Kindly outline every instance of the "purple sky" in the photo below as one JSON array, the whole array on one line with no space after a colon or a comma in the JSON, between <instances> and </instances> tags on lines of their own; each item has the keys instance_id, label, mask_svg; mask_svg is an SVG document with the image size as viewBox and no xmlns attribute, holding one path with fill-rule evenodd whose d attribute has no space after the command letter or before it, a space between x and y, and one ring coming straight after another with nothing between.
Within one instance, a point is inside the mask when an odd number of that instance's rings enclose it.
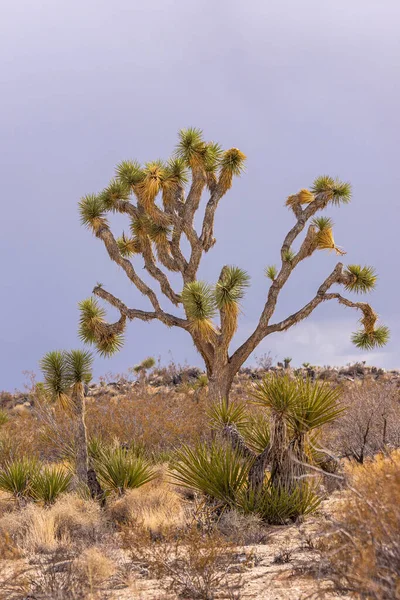
<instances>
[{"instance_id":1,"label":"purple sky","mask_svg":"<svg viewBox=\"0 0 400 600\"><path fill-rule=\"evenodd\" d=\"M264 265L278 261L280 243L294 218L284 206L286 196L310 185L316 175L327 173L353 182L353 204L328 211L335 220L335 242L347 250L346 262L375 265L380 275L378 288L369 298L392 332L391 342L384 349L369 355L355 350L348 338L357 327L357 313L329 304L318 309L308 321L288 332L265 339L256 355L270 350L275 357L293 356L293 363L343 364L356 358L387 367L400 367L398 343L400 286L398 282L400 169L398 147L400 112L400 3L396 0L301 0L202 0L155 0L151 2L88 0L6 0L2 5L0 37L2 230L0 240L1 301L0 346L0 390L22 386L23 370L37 370L40 357L49 349L77 347L77 302L88 296L97 280L132 307L146 306L115 265L111 264L101 243L80 226L76 203L84 193L100 191L113 175L115 165L122 159L136 158L142 161L168 157L175 144L178 129L189 126L201 126L207 138L219 141L225 147L237 146L248 155L247 171L222 201L216 223L217 246L206 256L200 277L213 281L224 263L236 264L250 271L253 283L245 301L235 346L253 330L264 302L268 283L263 274ZM134 323L129 326L124 350L110 360L96 359L95 373L121 372L150 355L201 364L185 331L168 331L163 325ZM325 251L305 262L282 295L276 318L302 307L333 267L337 258Z\"/></svg>"}]
</instances>

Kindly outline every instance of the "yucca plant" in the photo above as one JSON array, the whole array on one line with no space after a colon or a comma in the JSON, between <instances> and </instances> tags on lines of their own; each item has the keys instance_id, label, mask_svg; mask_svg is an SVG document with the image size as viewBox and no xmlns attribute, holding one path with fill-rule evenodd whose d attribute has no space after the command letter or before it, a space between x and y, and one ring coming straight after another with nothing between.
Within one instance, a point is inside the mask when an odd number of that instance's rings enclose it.
<instances>
[{"instance_id":1,"label":"yucca plant","mask_svg":"<svg viewBox=\"0 0 400 600\"><path fill-rule=\"evenodd\" d=\"M270 418L270 451L269 458L271 466L271 484L279 488L281 487L288 491L292 491L294 484L294 479L293 464L290 457L288 430L288 419L298 399L298 393L297 389L289 375L268 374L262 381L256 384L253 392L254 402L255 403L269 410Z\"/></svg>"},{"instance_id":2,"label":"yucca plant","mask_svg":"<svg viewBox=\"0 0 400 600\"><path fill-rule=\"evenodd\" d=\"M234 505L238 492L246 487L251 463L243 458L240 450L236 450L229 446L215 441L210 445L199 443L193 447L184 445L177 450L171 466L171 475L173 480L183 486L204 494L207 498L225 505Z\"/></svg>"},{"instance_id":3,"label":"yucca plant","mask_svg":"<svg viewBox=\"0 0 400 600\"><path fill-rule=\"evenodd\" d=\"M315 511L318 507L320 503L320 499L312 486L304 482L291 491L288 491L281 487L277 487L270 484L260 491L254 490L242 491L237 498L237 504L240 510L246 514L250 513L259 515L263 520L272 525L282 525L286 524L290 521L295 521L298 517L307 515Z\"/></svg>"},{"instance_id":4,"label":"yucca plant","mask_svg":"<svg viewBox=\"0 0 400 600\"><path fill-rule=\"evenodd\" d=\"M36 460L23 457L16 459L7 461L0 469L0 490L11 495L19 502L24 501L30 498L32 494L32 483L40 469L38 462Z\"/></svg>"},{"instance_id":5,"label":"yucca plant","mask_svg":"<svg viewBox=\"0 0 400 600\"><path fill-rule=\"evenodd\" d=\"M104 488L108 492L114 492L121 496L129 489L138 488L151 481L157 476L157 474L150 462L142 456L137 456L134 452L118 447L112 447L102 451L95 461L96 472L99 479Z\"/></svg>"},{"instance_id":6,"label":"yucca plant","mask_svg":"<svg viewBox=\"0 0 400 600\"><path fill-rule=\"evenodd\" d=\"M299 378L293 381L293 385L297 390L298 397L287 417L290 429L290 446L293 453L295 463L293 467L296 477L301 477L307 473L306 465L312 458L313 454L307 446L307 442L311 433L336 419L342 413L344 408L340 403L340 398L342 393L339 387L332 387L329 383L317 381L313 382L308 378L304 381Z\"/></svg>"},{"instance_id":7,"label":"yucca plant","mask_svg":"<svg viewBox=\"0 0 400 600\"><path fill-rule=\"evenodd\" d=\"M42 469L35 473L32 479L30 490L31 497L37 502L41 502L46 506L53 504L61 494L67 492L70 486L72 478L72 474L66 471L61 466L44 466Z\"/></svg>"},{"instance_id":8,"label":"yucca plant","mask_svg":"<svg viewBox=\"0 0 400 600\"><path fill-rule=\"evenodd\" d=\"M88 462L87 437L85 421L85 400L84 385L90 382L92 376L91 371L93 357L90 352L81 350L74 350L70 351L53 351L46 354L40 362L44 377L44 385L54 401L59 401L64 408L72 413L75 419L74 446L76 454L76 473L79 481L86 484L87 480Z\"/></svg>"},{"instance_id":9,"label":"yucca plant","mask_svg":"<svg viewBox=\"0 0 400 600\"><path fill-rule=\"evenodd\" d=\"M327 175L318 176L310 187L289 196L286 203L295 219L281 246L280 263L267 267L266 274L270 281L265 303L254 331L232 352L231 345L238 323L241 302L249 283L247 272L237 266L227 265L221 269L218 281L212 284L200 281L199 274L202 259L215 243L215 216L220 203L231 187L235 178L243 174L246 156L239 148L222 149L218 143L206 140L198 127L180 130L177 148L170 159L146 162L143 166L135 161L123 161L117 166L115 176L101 193L84 196L79 203L82 224L90 229L104 245L110 258L125 274L128 280L148 302L148 308L140 309L131 308L101 285L95 285L92 297L81 302L80 336L87 343L94 344L101 355L108 356L122 348L127 320L159 321L168 327L178 327L188 333L204 362L209 382L209 393L213 400L228 399L234 377L259 344L270 334L285 331L310 316L321 303L332 301L365 313L371 309L368 304L353 301L330 289L337 284L349 292L366 293L375 285L376 276L372 268L353 265L346 267L340 261L319 287L315 296L295 313L277 321L273 318L280 294L296 268L320 249L332 249L341 254L334 241L331 220L320 212L333 205L346 205L352 198L351 184ZM377 348L387 342L389 335L388 329L363 318L362 330L353 335L352 340L359 349ZM126 217L131 235L114 234L107 216L115 211ZM119 312L119 319L113 323L107 323L105 312L96 299L100 299ZM170 281L170 273L179 273L184 287L176 290ZM162 309L162 296L177 309L176 313ZM142 263L154 286L141 277ZM202 198L206 193L205 214L196 219L203 207Z\"/></svg>"}]
</instances>

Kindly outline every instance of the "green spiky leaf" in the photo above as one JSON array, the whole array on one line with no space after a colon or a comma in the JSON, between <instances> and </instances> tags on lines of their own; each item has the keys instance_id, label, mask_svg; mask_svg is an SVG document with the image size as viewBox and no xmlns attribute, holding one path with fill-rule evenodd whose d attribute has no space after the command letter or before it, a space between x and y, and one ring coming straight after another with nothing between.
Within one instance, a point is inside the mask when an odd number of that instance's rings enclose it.
<instances>
[{"instance_id":1,"label":"green spiky leaf","mask_svg":"<svg viewBox=\"0 0 400 600\"><path fill-rule=\"evenodd\" d=\"M265 275L270 279L273 281L276 279L277 273L277 269L275 265L270 265L265 268Z\"/></svg>"},{"instance_id":2,"label":"green spiky leaf","mask_svg":"<svg viewBox=\"0 0 400 600\"><path fill-rule=\"evenodd\" d=\"M108 210L114 210L116 201L121 200L128 200L130 195L130 190L128 186L118 179L113 179L108 186L100 195L102 201L104 206Z\"/></svg>"},{"instance_id":3,"label":"green spiky leaf","mask_svg":"<svg viewBox=\"0 0 400 600\"><path fill-rule=\"evenodd\" d=\"M238 176L244 171L246 157L239 149L235 148L231 148L223 153L220 162L221 170L226 170L230 171L233 175Z\"/></svg>"},{"instance_id":4,"label":"green spiky leaf","mask_svg":"<svg viewBox=\"0 0 400 600\"><path fill-rule=\"evenodd\" d=\"M300 378L296 380L298 392L298 398L291 410L288 420L295 434L306 433L314 429L319 428L333 421L343 412L344 408L339 402L342 394L340 388L334 388L327 382L318 381L314 382L308 378L304 381Z\"/></svg>"},{"instance_id":5,"label":"green spiky leaf","mask_svg":"<svg viewBox=\"0 0 400 600\"><path fill-rule=\"evenodd\" d=\"M324 175L317 178L313 183L311 190L313 194L328 193L330 197L329 200L334 204L338 205L342 203L345 204L350 202L352 193L351 184L347 182L343 182L336 178L335 179L326 175Z\"/></svg>"},{"instance_id":6,"label":"green spiky leaf","mask_svg":"<svg viewBox=\"0 0 400 600\"><path fill-rule=\"evenodd\" d=\"M390 331L388 327L384 326L378 326L373 332L369 333L363 329L356 332L352 335L351 340L356 347L363 350L369 350L386 345L390 337Z\"/></svg>"},{"instance_id":7,"label":"green spiky leaf","mask_svg":"<svg viewBox=\"0 0 400 600\"><path fill-rule=\"evenodd\" d=\"M357 293L367 293L375 288L377 277L376 273L373 267L366 266L362 267L359 265L350 265L345 269L345 274L349 276L350 281L345 286L346 290Z\"/></svg>"},{"instance_id":8,"label":"green spiky leaf","mask_svg":"<svg viewBox=\"0 0 400 600\"><path fill-rule=\"evenodd\" d=\"M105 309L101 307L96 299L92 297L89 297L79 303L80 315L78 335L83 342L91 344L96 342L95 330L98 323L103 323L106 315Z\"/></svg>"},{"instance_id":9,"label":"green spiky leaf","mask_svg":"<svg viewBox=\"0 0 400 600\"><path fill-rule=\"evenodd\" d=\"M264 377L262 381L257 383L252 394L254 399L254 403L268 408L277 414L283 414L288 415L296 402L298 397L298 393L297 382L287 375L282 376L277 374L269 374Z\"/></svg>"},{"instance_id":10,"label":"green spiky leaf","mask_svg":"<svg viewBox=\"0 0 400 600\"><path fill-rule=\"evenodd\" d=\"M171 228L169 226L165 226L161 224L149 220L147 224L147 231L150 238L153 242L158 243L165 243L168 239L171 232Z\"/></svg>"},{"instance_id":11,"label":"green spiky leaf","mask_svg":"<svg viewBox=\"0 0 400 600\"><path fill-rule=\"evenodd\" d=\"M226 425L235 425L239 430L248 424L248 418L246 412L246 406L244 402L235 401L229 402L223 398L220 402L213 403L206 413L211 425L211 427L218 430L222 428Z\"/></svg>"},{"instance_id":12,"label":"green spiky leaf","mask_svg":"<svg viewBox=\"0 0 400 600\"><path fill-rule=\"evenodd\" d=\"M333 227L333 222L331 218L329 217L321 216L319 217L315 217L312 222L313 225L317 227L319 231L323 231L327 229L332 229Z\"/></svg>"},{"instance_id":13,"label":"green spiky leaf","mask_svg":"<svg viewBox=\"0 0 400 600\"><path fill-rule=\"evenodd\" d=\"M295 252L291 249L289 248L283 252L283 259L286 263L287 262L291 263L295 257Z\"/></svg>"},{"instance_id":14,"label":"green spiky leaf","mask_svg":"<svg viewBox=\"0 0 400 600\"><path fill-rule=\"evenodd\" d=\"M246 271L235 266L228 266L223 269L222 275L215 288L215 298L217 306L220 309L229 304L238 303L244 296L246 288L249 287L250 278Z\"/></svg>"},{"instance_id":15,"label":"green spiky leaf","mask_svg":"<svg viewBox=\"0 0 400 600\"><path fill-rule=\"evenodd\" d=\"M135 254L140 253L141 249L140 242L138 238L132 237L134 238L128 238L123 232L122 236L116 239L119 248L120 254L124 257L128 258Z\"/></svg>"},{"instance_id":16,"label":"green spiky leaf","mask_svg":"<svg viewBox=\"0 0 400 600\"><path fill-rule=\"evenodd\" d=\"M97 229L100 224L106 224L105 211L105 207L101 198L94 194L88 194L81 199L78 205L82 224L88 228Z\"/></svg>"},{"instance_id":17,"label":"green spiky leaf","mask_svg":"<svg viewBox=\"0 0 400 600\"><path fill-rule=\"evenodd\" d=\"M217 169L220 164L221 159L223 155L223 151L221 146L217 143L213 142L206 144L204 158L206 171L213 172Z\"/></svg>"},{"instance_id":18,"label":"green spiky leaf","mask_svg":"<svg viewBox=\"0 0 400 600\"><path fill-rule=\"evenodd\" d=\"M183 159L189 165L194 159L204 155L205 144L203 138L203 133L201 129L196 128L180 129L179 136L179 141L175 153L177 157Z\"/></svg>"},{"instance_id":19,"label":"green spiky leaf","mask_svg":"<svg viewBox=\"0 0 400 600\"><path fill-rule=\"evenodd\" d=\"M197 281L186 284L181 295L183 304L188 316L193 321L210 319L216 314L216 307L214 291L212 287L206 283L201 281Z\"/></svg>"},{"instance_id":20,"label":"green spiky leaf","mask_svg":"<svg viewBox=\"0 0 400 600\"><path fill-rule=\"evenodd\" d=\"M65 362L66 378L71 384L84 383L88 384L92 378L92 372L93 356L89 351L79 350L72 350L65 353Z\"/></svg>"},{"instance_id":21,"label":"green spiky leaf","mask_svg":"<svg viewBox=\"0 0 400 600\"><path fill-rule=\"evenodd\" d=\"M123 161L116 167L116 175L121 184L125 187L129 188L133 187L142 181L145 175L140 165L137 161Z\"/></svg>"},{"instance_id":22,"label":"green spiky leaf","mask_svg":"<svg viewBox=\"0 0 400 600\"><path fill-rule=\"evenodd\" d=\"M172 181L178 184L183 185L188 182L188 170L184 158L177 157L169 160L165 168L165 172L163 180L165 182Z\"/></svg>"},{"instance_id":23,"label":"green spiky leaf","mask_svg":"<svg viewBox=\"0 0 400 600\"><path fill-rule=\"evenodd\" d=\"M44 386L46 390L54 399L60 398L68 393L71 384L68 378L68 371L65 354L63 351L53 351L46 353L39 363L44 376Z\"/></svg>"}]
</instances>

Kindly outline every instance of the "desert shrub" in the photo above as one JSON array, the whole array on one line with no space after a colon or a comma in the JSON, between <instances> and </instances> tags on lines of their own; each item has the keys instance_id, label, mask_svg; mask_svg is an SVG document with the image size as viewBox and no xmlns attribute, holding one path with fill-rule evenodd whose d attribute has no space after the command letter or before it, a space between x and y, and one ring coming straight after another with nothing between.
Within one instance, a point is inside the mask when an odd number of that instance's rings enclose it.
<instances>
[{"instance_id":1,"label":"desert shrub","mask_svg":"<svg viewBox=\"0 0 400 600\"><path fill-rule=\"evenodd\" d=\"M17 501L26 500L32 496L32 485L40 470L39 464L35 460L26 458L21 458L6 462L0 470L0 490L6 492L14 497Z\"/></svg>"},{"instance_id":2,"label":"desert shrub","mask_svg":"<svg viewBox=\"0 0 400 600\"><path fill-rule=\"evenodd\" d=\"M230 542L215 534L205 536L194 527L180 535L174 535L169 538L158 542L147 541L132 529L124 533L124 544L131 556L133 562L146 565L151 576L161 580L166 591L175 592L180 597L195 600L212 600L217 597L238 598L242 584L241 573L252 563L253 555L244 553L238 554L234 545Z\"/></svg>"},{"instance_id":3,"label":"desert shrub","mask_svg":"<svg viewBox=\"0 0 400 600\"><path fill-rule=\"evenodd\" d=\"M246 486L248 478L250 465L244 460L240 451L220 442L214 442L210 445L199 443L193 448L186 445L177 450L171 472L173 479L181 485L195 490L206 495L210 499L218 501L224 504L233 505L239 490Z\"/></svg>"},{"instance_id":4,"label":"desert shrub","mask_svg":"<svg viewBox=\"0 0 400 600\"><path fill-rule=\"evenodd\" d=\"M399 541L400 521L400 451L395 451L389 457L379 456L373 461L367 460L365 464L349 467L350 488L343 499L336 508L333 520L322 539L322 546L323 555L328 558L330 571L336 590L350 592L357 598L370 598L376 600L398 600L400 596L400 545Z\"/></svg>"},{"instance_id":5,"label":"desert shrub","mask_svg":"<svg viewBox=\"0 0 400 600\"><path fill-rule=\"evenodd\" d=\"M37 472L36 472L32 480L30 494L33 499L38 502L42 502L47 506L53 504L58 498L62 494L68 491L72 478L72 474L65 471L65 469L59 466L45 466Z\"/></svg>"},{"instance_id":6,"label":"desert shrub","mask_svg":"<svg viewBox=\"0 0 400 600\"><path fill-rule=\"evenodd\" d=\"M144 458L136 454L132 451L119 447L112 447L101 451L99 455L94 462L97 475L102 485L108 492L113 491L120 495L124 494L127 489L137 488L151 481L158 475L150 463Z\"/></svg>"},{"instance_id":7,"label":"desert shrub","mask_svg":"<svg viewBox=\"0 0 400 600\"><path fill-rule=\"evenodd\" d=\"M266 542L268 535L266 527L259 515L252 513L245 514L234 508L223 511L216 525L218 531L228 540L236 545L250 545L264 543Z\"/></svg>"},{"instance_id":8,"label":"desert shrub","mask_svg":"<svg viewBox=\"0 0 400 600\"><path fill-rule=\"evenodd\" d=\"M23 597L27 599L56 600L101 600L104 596L104 584L117 571L114 563L97 548L93 547L87 549L77 558L64 552L62 554L56 549L47 555L38 557L35 569L24 569L20 571L15 571L12 576L1 582L1 587L0 598L6 600L19 600Z\"/></svg>"},{"instance_id":9,"label":"desert shrub","mask_svg":"<svg viewBox=\"0 0 400 600\"><path fill-rule=\"evenodd\" d=\"M107 515L110 520L120 525L136 524L155 535L164 534L172 529L182 529L186 526L189 516L181 497L167 482L158 480L153 484L149 484L144 488L129 490L122 496L111 501L107 508Z\"/></svg>"},{"instance_id":10,"label":"desert shrub","mask_svg":"<svg viewBox=\"0 0 400 600\"><path fill-rule=\"evenodd\" d=\"M7 411L2 409L0 409L0 427L9 421L9 416Z\"/></svg>"},{"instance_id":11,"label":"desert shrub","mask_svg":"<svg viewBox=\"0 0 400 600\"><path fill-rule=\"evenodd\" d=\"M313 512L317 509L320 503L320 499L316 493L314 487L307 483L303 483L292 490L288 491L283 488L272 485L268 485L261 491L250 490L242 491L237 498L237 505L246 514L256 514L264 521L270 524L277 525L282 525L295 520L300 516L304 516Z\"/></svg>"},{"instance_id":12,"label":"desert shrub","mask_svg":"<svg viewBox=\"0 0 400 600\"><path fill-rule=\"evenodd\" d=\"M95 543L99 540L107 529L107 524L101 514L101 510L98 504L90 500L83 500L74 494L65 494L46 510L33 502L20 510L4 514L0 519L0 534L8 534L13 542L23 553L38 552L50 552L59 547L67 548L78 547L86 547Z\"/></svg>"},{"instance_id":13,"label":"desert shrub","mask_svg":"<svg viewBox=\"0 0 400 600\"><path fill-rule=\"evenodd\" d=\"M325 433L325 443L341 456L354 459L361 464L367 457L371 457L387 448L395 448L400 446L400 396L399 391L393 384L385 382L366 381L359 385L348 386L345 391L343 401L346 406L346 410L335 423L328 428Z\"/></svg>"}]
</instances>

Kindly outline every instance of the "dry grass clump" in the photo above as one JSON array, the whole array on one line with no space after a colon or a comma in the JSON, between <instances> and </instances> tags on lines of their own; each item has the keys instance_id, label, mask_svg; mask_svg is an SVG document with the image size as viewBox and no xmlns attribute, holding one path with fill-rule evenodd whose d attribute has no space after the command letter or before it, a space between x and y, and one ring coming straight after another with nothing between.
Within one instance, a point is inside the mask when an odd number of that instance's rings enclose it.
<instances>
[{"instance_id":1,"label":"dry grass clump","mask_svg":"<svg viewBox=\"0 0 400 600\"><path fill-rule=\"evenodd\" d=\"M265 543L267 539L268 535L267 529L261 518L255 514L244 514L234 509L224 511L218 521L217 528L220 533L228 540L233 543L241 546Z\"/></svg>"},{"instance_id":2,"label":"dry grass clump","mask_svg":"<svg viewBox=\"0 0 400 600\"><path fill-rule=\"evenodd\" d=\"M328 557L336 590L350 592L357 598L367 598L379 600L396 600L400 598L400 453L396 451L389 456L379 456L363 465L349 467L350 489L336 511L336 519L332 524L327 536L322 544L323 554Z\"/></svg>"},{"instance_id":3,"label":"dry grass clump","mask_svg":"<svg viewBox=\"0 0 400 600\"><path fill-rule=\"evenodd\" d=\"M73 494L67 494L49 508L45 509L33 504L28 504L25 508L5 514L0 520L0 533L4 535L8 534L19 549L25 554L36 552L50 552L59 547L81 547L96 542L105 531L107 525L101 515L101 510L98 504L90 500L84 500Z\"/></svg>"},{"instance_id":4,"label":"dry grass clump","mask_svg":"<svg viewBox=\"0 0 400 600\"><path fill-rule=\"evenodd\" d=\"M120 525L136 525L148 532L153 536L162 535L167 531L176 530L181 530L187 525L189 516L187 508L182 498L172 486L162 476L160 478L140 488L127 491L125 495L110 502L107 508L107 515L110 520Z\"/></svg>"},{"instance_id":5,"label":"dry grass clump","mask_svg":"<svg viewBox=\"0 0 400 600\"><path fill-rule=\"evenodd\" d=\"M116 573L116 564L109 558L97 547L93 546L84 550L78 559L76 560L74 565L78 573L82 579L87 581L90 588L92 589L101 584L102 584Z\"/></svg>"}]
</instances>

